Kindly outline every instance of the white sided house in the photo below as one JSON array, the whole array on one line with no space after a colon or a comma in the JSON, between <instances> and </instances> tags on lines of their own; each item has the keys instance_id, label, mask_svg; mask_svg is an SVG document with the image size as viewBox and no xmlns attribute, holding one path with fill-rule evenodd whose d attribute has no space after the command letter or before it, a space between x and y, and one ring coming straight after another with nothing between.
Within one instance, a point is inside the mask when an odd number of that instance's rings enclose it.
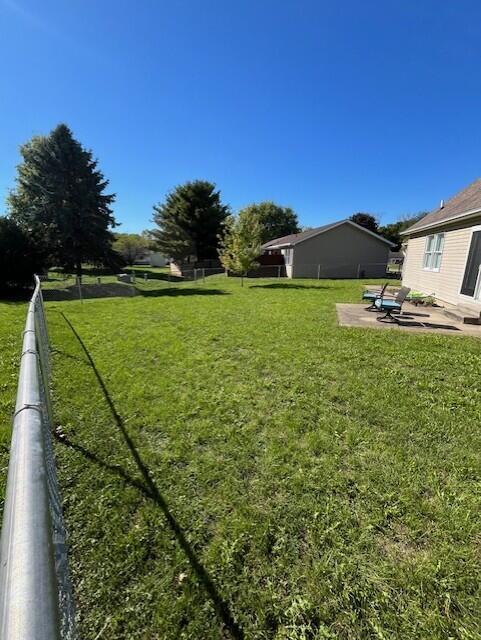
<instances>
[{"instance_id":1,"label":"white sided house","mask_svg":"<svg viewBox=\"0 0 481 640\"><path fill-rule=\"evenodd\" d=\"M149 257L150 265L150 266L157 267L161 267L166 266L169 262L169 260L162 254L158 252L152 252Z\"/></svg>"},{"instance_id":2,"label":"white sided house","mask_svg":"<svg viewBox=\"0 0 481 640\"><path fill-rule=\"evenodd\" d=\"M271 240L262 246L264 254L283 254L287 278L293 278L368 278L385 277L389 252L394 245L388 240L350 220L346 219L313 229Z\"/></svg>"},{"instance_id":3,"label":"white sided house","mask_svg":"<svg viewBox=\"0 0 481 640\"><path fill-rule=\"evenodd\" d=\"M446 202L441 201L440 206L402 233L407 243L406 254L403 269L403 285L459 307L473 312L473 319L480 316L481 310L481 178Z\"/></svg>"}]
</instances>

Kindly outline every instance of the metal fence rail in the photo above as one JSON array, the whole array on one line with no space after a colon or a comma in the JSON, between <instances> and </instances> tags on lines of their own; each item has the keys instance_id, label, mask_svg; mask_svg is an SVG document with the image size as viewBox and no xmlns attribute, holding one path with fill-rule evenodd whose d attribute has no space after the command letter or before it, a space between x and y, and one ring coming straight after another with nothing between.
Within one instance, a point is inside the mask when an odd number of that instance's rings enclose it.
<instances>
[{"instance_id":1,"label":"metal fence rail","mask_svg":"<svg viewBox=\"0 0 481 640\"><path fill-rule=\"evenodd\" d=\"M0 639L6 640L71 640L75 638L73 602L68 571L65 532L52 448L51 436L52 420L49 390L49 350L47 329L39 278L35 277L35 290L29 305L24 334L16 404L15 408L1 540L0 579Z\"/></svg>"},{"instance_id":2,"label":"metal fence rail","mask_svg":"<svg viewBox=\"0 0 481 640\"><path fill-rule=\"evenodd\" d=\"M88 271L80 279L71 274L52 271L39 278L48 284L44 288L45 295L52 299L68 300L123 295L119 289L107 290L114 283L121 286L127 284L134 287L140 291L144 291L161 286L175 286L183 282L206 283L213 284L220 279L211 276L240 276L233 272L228 272L222 267L202 267L188 269L184 268L181 275L172 273L167 269L163 272L153 271L149 266L141 267L137 266L134 268L128 267L123 274L104 272L100 275L94 275ZM258 265L243 275L248 278L284 278L333 279L400 278L402 273L402 262L384 262L377 263L364 263L352 262L336 264L307 263ZM63 292L61 299L58 292Z\"/></svg>"},{"instance_id":3,"label":"metal fence rail","mask_svg":"<svg viewBox=\"0 0 481 640\"><path fill-rule=\"evenodd\" d=\"M330 279L355 279L378 278L397 278L401 275L402 265L392 265L386 262L376 263L366 263L351 262L332 265L316 263L303 263L271 265L259 265L243 275L249 278L279 278ZM225 270L218 268L197 268L199 269L183 270L181 277L176 278L180 281L193 281L204 280L213 275L226 274ZM239 275L232 272L227 275Z\"/></svg>"}]
</instances>

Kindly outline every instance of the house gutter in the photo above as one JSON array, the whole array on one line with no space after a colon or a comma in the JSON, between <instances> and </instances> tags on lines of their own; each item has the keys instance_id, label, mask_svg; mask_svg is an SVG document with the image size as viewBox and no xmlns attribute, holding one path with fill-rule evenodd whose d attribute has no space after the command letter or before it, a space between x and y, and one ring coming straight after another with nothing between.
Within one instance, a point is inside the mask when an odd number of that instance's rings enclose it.
<instances>
[{"instance_id":1,"label":"house gutter","mask_svg":"<svg viewBox=\"0 0 481 640\"><path fill-rule=\"evenodd\" d=\"M292 243L287 243L285 244L273 245L269 245L269 246L264 248L264 250L275 249L286 248L290 248L294 246Z\"/></svg>"},{"instance_id":2,"label":"house gutter","mask_svg":"<svg viewBox=\"0 0 481 640\"><path fill-rule=\"evenodd\" d=\"M400 232L400 235L405 236L410 235L430 229L442 226L448 225L459 220L461 221L465 220L469 220L471 217L475 217L481 215L481 208L480 208L461 213L441 221L421 226L413 229L409 228L407 230Z\"/></svg>"}]
</instances>

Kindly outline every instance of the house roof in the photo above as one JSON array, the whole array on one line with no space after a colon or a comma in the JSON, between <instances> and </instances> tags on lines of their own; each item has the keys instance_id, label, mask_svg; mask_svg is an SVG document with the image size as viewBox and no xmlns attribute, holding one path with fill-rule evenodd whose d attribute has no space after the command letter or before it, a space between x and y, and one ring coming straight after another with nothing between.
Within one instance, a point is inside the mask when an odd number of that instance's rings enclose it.
<instances>
[{"instance_id":1,"label":"house roof","mask_svg":"<svg viewBox=\"0 0 481 640\"><path fill-rule=\"evenodd\" d=\"M355 227L364 232L372 236L378 240L391 246L395 245L383 237L359 225L348 219L344 219L339 221L325 225L302 232L296 234L292 234L274 239L262 245L262 249L277 248L289 246L294 246L311 238L326 232L334 228L344 224L348 224Z\"/></svg>"},{"instance_id":2,"label":"house roof","mask_svg":"<svg viewBox=\"0 0 481 640\"><path fill-rule=\"evenodd\" d=\"M415 232L449 223L449 222L464 218L477 213L481 213L481 179L480 177L466 188L445 202L443 206L436 208L409 228L402 232L402 235L409 235Z\"/></svg>"}]
</instances>

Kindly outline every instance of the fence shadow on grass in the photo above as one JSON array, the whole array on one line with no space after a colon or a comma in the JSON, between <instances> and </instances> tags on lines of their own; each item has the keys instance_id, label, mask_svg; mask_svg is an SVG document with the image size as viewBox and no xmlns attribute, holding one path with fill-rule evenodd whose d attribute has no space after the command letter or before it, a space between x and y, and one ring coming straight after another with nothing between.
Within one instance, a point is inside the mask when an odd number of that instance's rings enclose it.
<instances>
[{"instance_id":1,"label":"fence shadow on grass","mask_svg":"<svg viewBox=\"0 0 481 640\"><path fill-rule=\"evenodd\" d=\"M233 618L228 606L219 593L214 583L192 548L185 535L184 531L171 512L168 505L154 481L149 470L128 433L123 420L118 412L102 377L91 355L82 339L68 318L61 311L61 314L80 345L94 374L114 420L143 478L143 482L134 479L119 466L108 464L80 445L74 443L64 437L56 436L59 441L81 453L89 459L121 477L140 491L148 498L157 504L163 513L178 543L186 555L199 581L212 601L218 615L231 637L235 640L243 640L244 634Z\"/></svg>"},{"instance_id":2,"label":"fence shadow on grass","mask_svg":"<svg viewBox=\"0 0 481 640\"><path fill-rule=\"evenodd\" d=\"M339 287L337 287L322 285L303 285L299 284L277 283L271 283L273 284L254 285L250 285L250 288L275 289L313 289L320 290L329 289L331 290Z\"/></svg>"},{"instance_id":3,"label":"fence shadow on grass","mask_svg":"<svg viewBox=\"0 0 481 640\"><path fill-rule=\"evenodd\" d=\"M399 319L398 322L399 326L406 327L419 328L438 329L454 331L462 331L459 327L452 325L441 323L434 323L430 322L418 321L409 322L410 316L403 316L403 319Z\"/></svg>"},{"instance_id":4,"label":"fence shadow on grass","mask_svg":"<svg viewBox=\"0 0 481 640\"><path fill-rule=\"evenodd\" d=\"M141 296L148 297L177 297L198 295L202 296L215 295L229 295L229 293L221 289L208 289L199 287L197 288L177 288L177 287L148 290L144 290L138 289Z\"/></svg>"},{"instance_id":5,"label":"fence shadow on grass","mask_svg":"<svg viewBox=\"0 0 481 640\"><path fill-rule=\"evenodd\" d=\"M158 280L175 283L184 281L184 278L180 276L177 276L169 272L155 272L148 269L143 269L138 267L135 269L136 277L139 278L143 277L144 272L148 274L148 280ZM125 271L129 272L131 271L128 267Z\"/></svg>"}]
</instances>

